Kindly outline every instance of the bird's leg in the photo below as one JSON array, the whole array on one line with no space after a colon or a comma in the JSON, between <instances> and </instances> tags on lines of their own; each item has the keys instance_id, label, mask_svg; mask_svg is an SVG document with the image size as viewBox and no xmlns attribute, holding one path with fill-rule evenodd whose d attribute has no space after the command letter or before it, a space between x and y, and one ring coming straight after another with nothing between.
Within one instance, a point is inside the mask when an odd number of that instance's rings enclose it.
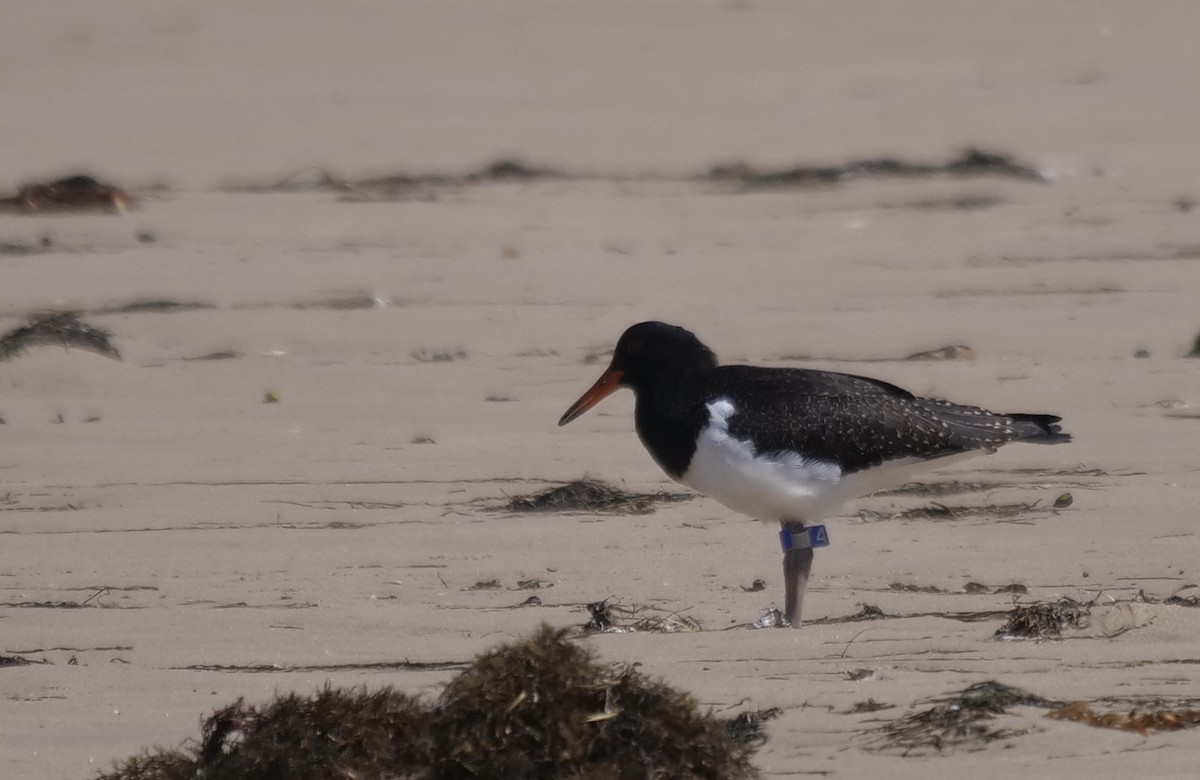
<instances>
[{"instance_id":1,"label":"bird's leg","mask_svg":"<svg viewBox=\"0 0 1200 780\"><path fill-rule=\"evenodd\" d=\"M783 564L785 583L785 602L784 617L794 629L800 627L803 601L812 566L814 552L811 546L789 549L784 552ZM795 533L802 533L805 529L804 523L797 521L781 521L781 529Z\"/></svg>"}]
</instances>

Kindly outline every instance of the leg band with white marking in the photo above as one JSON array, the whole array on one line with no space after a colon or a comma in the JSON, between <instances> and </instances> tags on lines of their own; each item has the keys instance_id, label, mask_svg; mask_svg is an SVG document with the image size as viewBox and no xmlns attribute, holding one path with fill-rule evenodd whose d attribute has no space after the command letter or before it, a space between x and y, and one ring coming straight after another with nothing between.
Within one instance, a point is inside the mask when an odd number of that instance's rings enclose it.
<instances>
[{"instance_id":1,"label":"leg band with white marking","mask_svg":"<svg viewBox=\"0 0 1200 780\"><path fill-rule=\"evenodd\" d=\"M829 538L825 525L814 525L799 530L787 528L782 529L779 534L782 549L785 553L794 549L816 548L829 546Z\"/></svg>"}]
</instances>

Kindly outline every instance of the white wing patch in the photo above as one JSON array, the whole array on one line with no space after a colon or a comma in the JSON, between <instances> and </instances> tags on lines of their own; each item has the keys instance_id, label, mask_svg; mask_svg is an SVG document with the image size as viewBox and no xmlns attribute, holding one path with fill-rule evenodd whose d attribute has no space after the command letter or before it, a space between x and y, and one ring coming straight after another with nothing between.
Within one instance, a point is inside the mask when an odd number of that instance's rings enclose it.
<instances>
[{"instance_id":1,"label":"white wing patch","mask_svg":"<svg viewBox=\"0 0 1200 780\"><path fill-rule=\"evenodd\" d=\"M737 410L729 399L719 399L707 405L710 416L708 424L702 431L688 470L680 479L682 483L717 500L731 509L764 521L799 520L817 516L828 496L835 492L842 477L841 468L834 462L808 458L794 451L760 456L751 442L737 439L728 434L728 420Z\"/></svg>"},{"instance_id":2,"label":"white wing patch","mask_svg":"<svg viewBox=\"0 0 1200 780\"><path fill-rule=\"evenodd\" d=\"M914 473L936 466L945 465L976 453L929 461L918 458L907 458L888 461L881 466L844 475L836 462L806 457L800 453L787 452L759 455L751 442L734 438L728 433L728 421L737 410L730 400L723 398L707 405L711 418L702 432L688 470L679 481L736 511L766 522L785 520L815 522L848 500L906 483Z\"/></svg>"}]
</instances>

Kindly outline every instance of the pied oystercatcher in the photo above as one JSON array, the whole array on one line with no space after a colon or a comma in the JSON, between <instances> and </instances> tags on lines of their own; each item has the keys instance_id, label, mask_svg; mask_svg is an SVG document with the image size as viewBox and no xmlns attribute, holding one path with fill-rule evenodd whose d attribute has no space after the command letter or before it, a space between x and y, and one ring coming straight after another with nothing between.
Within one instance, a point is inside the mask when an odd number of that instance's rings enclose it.
<instances>
[{"instance_id":1,"label":"pied oystercatcher","mask_svg":"<svg viewBox=\"0 0 1200 780\"><path fill-rule=\"evenodd\" d=\"M623 386L635 392L635 423L638 436L657 463L675 480L715 499L731 509L763 521L778 521L784 554L785 620L798 628L815 547L829 543L823 526L809 525L845 501L905 483L915 471L995 449L1011 441L1051 444L1069 441L1056 416L1039 414L1004 414L917 395L873 378L809 369L719 365L714 353L689 330L654 321L633 325L622 334L606 372L559 418L560 427L572 421Z\"/></svg>"}]
</instances>

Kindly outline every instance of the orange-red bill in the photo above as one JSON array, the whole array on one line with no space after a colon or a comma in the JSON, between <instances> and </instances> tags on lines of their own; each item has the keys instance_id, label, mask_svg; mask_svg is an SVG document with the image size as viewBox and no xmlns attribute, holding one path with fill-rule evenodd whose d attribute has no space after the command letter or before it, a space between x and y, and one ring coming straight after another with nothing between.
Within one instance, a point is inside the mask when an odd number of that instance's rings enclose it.
<instances>
[{"instance_id":1,"label":"orange-red bill","mask_svg":"<svg viewBox=\"0 0 1200 780\"><path fill-rule=\"evenodd\" d=\"M563 415L558 422L559 427L565 425L583 414L618 389L623 375L620 370L609 368L600 377Z\"/></svg>"}]
</instances>

